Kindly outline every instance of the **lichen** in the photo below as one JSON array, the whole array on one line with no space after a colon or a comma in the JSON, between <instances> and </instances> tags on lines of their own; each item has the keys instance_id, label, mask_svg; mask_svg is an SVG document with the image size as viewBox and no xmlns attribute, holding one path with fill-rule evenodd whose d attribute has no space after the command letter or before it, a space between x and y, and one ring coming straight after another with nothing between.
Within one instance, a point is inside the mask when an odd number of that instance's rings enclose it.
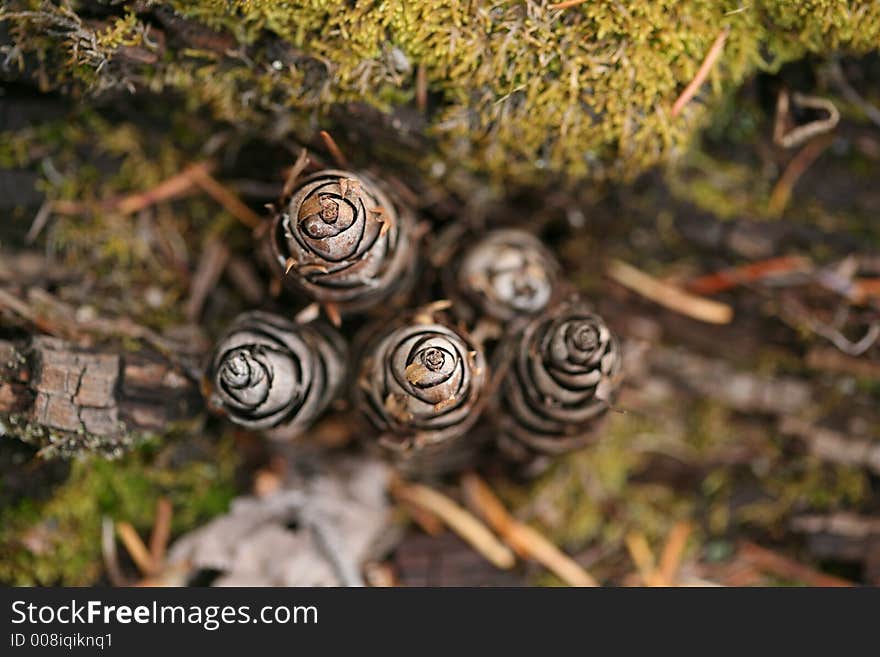
<instances>
[{"instance_id":1,"label":"lichen","mask_svg":"<svg viewBox=\"0 0 880 657\"><path fill-rule=\"evenodd\" d=\"M426 171L437 159L490 175L496 182L532 184L543 177L627 178L684 152L697 129L705 125L708 106L757 70L771 70L808 53L824 54L839 48L862 53L876 49L880 38L880 6L874 2L764 0L744 5L730 0L668 0L630 5L604 0L561 10L551 9L548 2L440 2L436 0L304 0L283 3L253 0L148 3L142 15L126 14L96 23L75 14L86 2L56 5L40 0L15 0L3 12L16 45L6 53L24 64L27 52L35 55L36 77L48 88L61 88L77 94L129 88L179 92L189 109L207 109L216 120L238 124L277 126L281 114L292 131L311 130L310 118L346 101L364 101L386 110L413 103L417 67L423 67L434 103L427 131L437 140L437 151L423 157ZM676 119L669 116L672 103L696 72L713 41L724 28L730 29L723 56L710 75L707 90ZM167 39L156 38L157 16Z\"/></svg>"}]
</instances>

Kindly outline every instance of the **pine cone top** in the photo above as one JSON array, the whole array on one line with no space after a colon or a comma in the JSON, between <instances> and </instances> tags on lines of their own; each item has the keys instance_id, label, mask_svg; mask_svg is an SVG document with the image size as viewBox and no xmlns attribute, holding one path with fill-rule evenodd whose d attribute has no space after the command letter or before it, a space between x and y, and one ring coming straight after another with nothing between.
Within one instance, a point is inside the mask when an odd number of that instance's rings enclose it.
<instances>
[{"instance_id":1,"label":"pine cone top","mask_svg":"<svg viewBox=\"0 0 880 657\"><path fill-rule=\"evenodd\" d=\"M343 377L345 348L340 336L328 327L320 324L296 325L279 316L261 312L250 312L239 315L215 347L208 374L210 393L207 398L212 409L225 415L236 424L255 430L265 430L280 438L292 438L306 428L338 393Z\"/></svg>"},{"instance_id":2,"label":"pine cone top","mask_svg":"<svg viewBox=\"0 0 880 657\"><path fill-rule=\"evenodd\" d=\"M317 301L335 303L343 313L361 311L388 297L404 283L415 262L412 216L393 203L390 197L366 175L337 170L326 170L304 179L293 194L285 210L276 219L270 241L275 261L288 285Z\"/></svg>"},{"instance_id":3,"label":"pine cone top","mask_svg":"<svg viewBox=\"0 0 880 657\"><path fill-rule=\"evenodd\" d=\"M445 325L437 323L416 324L397 328L386 334L369 349L362 363L357 393L358 405L376 430L383 433L383 446L404 451L442 442L462 435L474 424L482 407L487 377L487 371L482 349L471 342L469 337Z\"/></svg>"},{"instance_id":4,"label":"pine cone top","mask_svg":"<svg viewBox=\"0 0 880 657\"><path fill-rule=\"evenodd\" d=\"M505 350L510 359L510 368L505 376L502 388L503 402L502 423L509 434L532 447L550 452L564 451L586 443L594 420L608 409L619 384L621 364L621 354L618 341L604 322L582 299L574 298L559 305L529 323L521 335L511 340Z\"/></svg>"},{"instance_id":5,"label":"pine cone top","mask_svg":"<svg viewBox=\"0 0 880 657\"><path fill-rule=\"evenodd\" d=\"M559 276L559 266L556 260L537 238L524 231L513 229L493 231L463 253L448 292L453 297L462 296L468 307L463 309L466 321L472 321L484 315L499 321L506 322L520 317L536 315L545 309L553 297Z\"/></svg>"}]
</instances>

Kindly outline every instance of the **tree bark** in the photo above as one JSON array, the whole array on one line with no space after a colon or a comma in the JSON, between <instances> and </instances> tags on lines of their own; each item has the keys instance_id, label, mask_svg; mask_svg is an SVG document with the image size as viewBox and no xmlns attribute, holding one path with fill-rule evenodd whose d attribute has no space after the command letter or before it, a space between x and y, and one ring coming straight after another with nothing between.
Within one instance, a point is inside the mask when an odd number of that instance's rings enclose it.
<instances>
[{"instance_id":1,"label":"tree bark","mask_svg":"<svg viewBox=\"0 0 880 657\"><path fill-rule=\"evenodd\" d=\"M0 339L0 424L5 432L40 446L44 456L68 456L86 449L115 456L153 431L165 431L170 423L192 417L200 410L202 403L197 383L166 359L152 352L131 353L83 348L55 338L33 337L28 340L13 342Z\"/></svg>"}]
</instances>

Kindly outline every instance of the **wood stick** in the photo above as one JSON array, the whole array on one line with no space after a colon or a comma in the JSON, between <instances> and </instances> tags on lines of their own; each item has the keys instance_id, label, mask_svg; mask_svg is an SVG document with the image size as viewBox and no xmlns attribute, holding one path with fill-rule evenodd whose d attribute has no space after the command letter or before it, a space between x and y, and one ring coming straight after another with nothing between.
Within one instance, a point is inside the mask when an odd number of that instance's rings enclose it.
<instances>
[{"instance_id":1,"label":"wood stick","mask_svg":"<svg viewBox=\"0 0 880 657\"><path fill-rule=\"evenodd\" d=\"M467 500L512 549L523 558L530 558L542 564L570 586L585 587L595 587L599 584L587 571L533 528L518 521L510 514L487 484L474 473L468 473L462 476L461 482Z\"/></svg>"},{"instance_id":2,"label":"wood stick","mask_svg":"<svg viewBox=\"0 0 880 657\"><path fill-rule=\"evenodd\" d=\"M759 570L787 579L803 582L812 586L829 587L843 587L854 586L850 581L817 571L810 567L795 561L787 557L748 541L743 541L740 545L740 550L739 554L742 559Z\"/></svg>"},{"instance_id":3,"label":"wood stick","mask_svg":"<svg viewBox=\"0 0 880 657\"><path fill-rule=\"evenodd\" d=\"M626 535L625 540L626 545L631 557L637 568L640 576L644 585L649 586L654 585L655 559L648 544L646 537L641 532L632 532Z\"/></svg>"},{"instance_id":4,"label":"wood stick","mask_svg":"<svg viewBox=\"0 0 880 657\"><path fill-rule=\"evenodd\" d=\"M152 533L150 539L149 550L152 563L158 566L164 563L165 555L171 532L171 525L173 512L173 508L169 499L161 496L157 502L156 515Z\"/></svg>"},{"instance_id":5,"label":"wood stick","mask_svg":"<svg viewBox=\"0 0 880 657\"><path fill-rule=\"evenodd\" d=\"M427 112L428 100L427 74L425 65L422 63L418 65L416 72L416 102L418 110L423 113Z\"/></svg>"},{"instance_id":6,"label":"wood stick","mask_svg":"<svg viewBox=\"0 0 880 657\"><path fill-rule=\"evenodd\" d=\"M725 27L716 38L709 50L697 73L678 98L673 105L671 112L673 118L677 116L691 99L695 96L699 89L710 73L712 68L722 52L724 45L729 34L729 29Z\"/></svg>"},{"instance_id":7,"label":"wood stick","mask_svg":"<svg viewBox=\"0 0 880 657\"><path fill-rule=\"evenodd\" d=\"M197 168L192 171L192 178L196 184L229 212L247 226L253 229L259 228L263 223L263 219L249 207L241 201L237 195L219 182L205 169Z\"/></svg>"},{"instance_id":8,"label":"wood stick","mask_svg":"<svg viewBox=\"0 0 880 657\"><path fill-rule=\"evenodd\" d=\"M286 177L281 196L285 199L290 196L294 189L298 180L309 163L309 154L307 149L303 148L295 163L290 169Z\"/></svg>"},{"instance_id":9,"label":"wood stick","mask_svg":"<svg viewBox=\"0 0 880 657\"><path fill-rule=\"evenodd\" d=\"M799 179L833 142L833 135L826 134L807 143L793 158L788 165L772 190L768 204L768 212L773 216L781 215L788 203L794 186Z\"/></svg>"},{"instance_id":10,"label":"wood stick","mask_svg":"<svg viewBox=\"0 0 880 657\"><path fill-rule=\"evenodd\" d=\"M156 568L151 556L150 552L134 528L130 523L122 521L116 524L116 531L136 565L143 575L149 576L155 572Z\"/></svg>"},{"instance_id":11,"label":"wood stick","mask_svg":"<svg viewBox=\"0 0 880 657\"><path fill-rule=\"evenodd\" d=\"M688 522L678 522L671 529L660 558L657 574L658 585L667 586L675 586L678 571L692 528Z\"/></svg>"},{"instance_id":12,"label":"wood stick","mask_svg":"<svg viewBox=\"0 0 880 657\"><path fill-rule=\"evenodd\" d=\"M319 134L331 156L339 168L347 169L350 167L347 159L331 135L326 131L322 130Z\"/></svg>"},{"instance_id":13,"label":"wood stick","mask_svg":"<svg viewBox=\"0 0 880 657\"><path fill-rule=\"evenodd\" d=\"M414 504L405 500L400 500L402 506L413 521L427 534L431 536L439 536L444 532L445 528L442 520L436 515L423 507Z\"/></svg>"},{"instance_id":14,"label":"wood stick","mask_svg":"<svg viewBox=\"0 0 880 657\"><path fill-rule=\"evenodd\" d=\"M395 497L425 509L437 516L451 529L457 533L476 550L495 566L501 569L511 569L516 561L512 551L495 537L477 518L446 496L424 485L409 483L397 479L392 481L390 490Z\"/></svg>"},{"instance_id":15,"label":"wood stick","mask_svg":"<svg viewBox=\"0 0 880 657\"><path fill-rule=\"evenodd\" d=\"M809 271L812 267L812 263L808 258L796 255L771 258L723 270L693 279L686 284L687 291L700 295L710 295L725 291L744 284L756 282L768 277L796 272Z\"/></svg>"},{"instance_id":16,"label":"wood stick","mask_svg":"<svg viewBox=\"0 0 880 657\"><path fill-rule=\"evenodd\" d=\"M118 557L114 535L114 524L111 518L105 516L102 519L102 529L101 536L102 554L108 579L113 586L125 586L126 580L118 563Z\"/></svg>"},{"instance_id":17,"label":"wood stick","mask_svg":"<svg viewBox=\"0 0 880 657\"><path fill-rule=\"evenodd\" d=\"M627 263L617 260L611 260L606 271L612 279L631 290L657 303L682 314L707 323L726 324L733 319L733 309L727 304L693 295L675 286L658 280Z\"/></svg>"},{"instance_id":18,"label":"wood stick","mask_svg":"<svg viewBox=\"0 0 880 657\"><path fill-rule=\"evenodd\" d=\"M549 5L549 8L554 10L563 9L579 5L584 3L588 0L566 0L562 2Z\"/></svg>"},{"instance_id":19,"label":"wood stick","mask_svg":"<svg viewBox=\"0 0 880 657\"><path fill-rule=\"evenodd\" d=\"M124 197L114 203L114 209L124 214L133 214L160 202L174 199L192 190L196 181L196 177L200 172L205 174L214 167L213 162L199 162L188 167L149 190ZM55 210L61 212L62 208L55 201Z\"/></svg>"},{"instance_id":20,"label":"wood stick","mask_svg":"<svg viewBox=\"0 0 880 657\"><path fill-rule=\"evenodd\" d=\"M807 353L805 360L808 368L846 374L858 377L880 379L880 361L865 359L867 358L849 356L832 347L813 347Z\"/></svg>"},{"instance_id":21,"label":"wood stick","mask_svg":"<svg viewBox=\"0 0 880 657\"><path fill-rule=\"evenodd\" d=\"M208 241L204 248L190 286L190 294L185 307L186 316L191 323L197 320L209 295L213 291L223 272L230 256L229 246L216 237Z\"/></svg>"}]
</instances>

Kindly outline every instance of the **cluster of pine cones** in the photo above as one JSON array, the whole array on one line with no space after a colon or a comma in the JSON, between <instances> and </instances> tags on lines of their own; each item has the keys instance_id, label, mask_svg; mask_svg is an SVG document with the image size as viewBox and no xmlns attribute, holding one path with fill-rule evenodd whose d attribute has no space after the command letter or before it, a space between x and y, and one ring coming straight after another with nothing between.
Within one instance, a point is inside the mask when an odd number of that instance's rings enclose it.
<instances>
[{"instance_id":1,"label":"cluster of pine cones","mask_svg":"<svg viewBox=\"0 0 880 657\"><path fill-rule=\"evenodd\" d=\"M526 465L592 443L620 382L621 358L618 340L585 300L567 290L557 261L538 239L523 230L494 230L458 246L442 266L424 267L420 252L420 229L413 212L378 181L365 174L328 169L303 179L282 203L268 236L272 265L287 286L305 299L323 304L329 317L355 325L350 346L338 328L317 318L292 320L264 312L246 312L235 320L217 344L206 374L210 407L240 425L282 440L296 439L335 399L347 397L363 424L366 438L409 474L444 472L464 467L494 444L503 455ZM427 288L442 290L443 299L408 310L419 281ZM362 322L365 313L375 316L372 322Z\"/></svg>"}]
</instances>

